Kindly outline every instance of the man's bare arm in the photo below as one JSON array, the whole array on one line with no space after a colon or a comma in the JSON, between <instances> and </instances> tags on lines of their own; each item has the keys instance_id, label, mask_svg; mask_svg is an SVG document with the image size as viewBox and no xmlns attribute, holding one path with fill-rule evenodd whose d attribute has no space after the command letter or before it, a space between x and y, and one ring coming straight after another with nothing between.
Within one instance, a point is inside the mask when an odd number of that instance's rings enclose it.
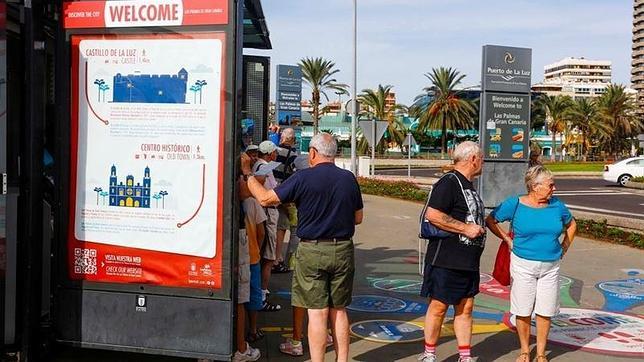
<instances>
[{"instance_id":1,"label":"man's bare arm","mask_svg":"<svg viewBox=\"0 0 644 362\"><path fill-rule=\"evenodd\" d=\"M281 203L276 193L272 190L267 190L255 177L251 176L248 179L248 187L253 196L255 197L262 206L267 207L279 205Z\"/></svg>"},{"instance_id":2,"label":"man's bare arm","mask_svg":"<svg viewBox=\"0 0 644 362\"><path fill-rule=\"evenodd\" d=\"M361 209L356 211L355 212L355 225L358 225L362 223L363 219L363 209Z\"/></svg>"},{"instance_id":3,"label":"man's bare arm","mask_svg":"<svg viewBox=\"0 0 644 362\"><path fill-rule=\"evenodd\" d=\"M475 238L485 233L485 229L479 225L475 224L467 224L455 219L449 215L439 210L428 207L425 217L434 225L440 229L450 232L464 235L471 239Z\"/></svg>"}]
</instances>

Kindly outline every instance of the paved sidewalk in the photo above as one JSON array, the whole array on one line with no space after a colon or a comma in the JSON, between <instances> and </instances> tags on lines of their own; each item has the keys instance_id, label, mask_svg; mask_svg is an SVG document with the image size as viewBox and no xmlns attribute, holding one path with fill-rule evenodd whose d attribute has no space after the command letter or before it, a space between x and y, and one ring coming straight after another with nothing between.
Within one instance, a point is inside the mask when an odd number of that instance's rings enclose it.
<instances>
[{"instance_id":1,"label":"paved sidewalk","mask_svg":"<svg viewBox=\"0 0 644 362\"><path fill-rule=\"evenodd\" d=\"M419 287L420 279L417 262L417 220L421 204L365 195L365 223L358 227L356 238L357 271L354 288L354 296L369 295L359 305L360 309L373 311L367 312L350 311L350 317L356 331L370 332L374 339L393 341L400 338L421 339L422 311L426 301L414 294ZM644 252L631 248L578 238L562 264L565 285L562 289L562 301L565 306L602 310L606 308L604 295L596 286L599 282L632 278L637 269L644 269ZM518 343L515 334L507 328L502 319L509 306L507 291L489 282L484 285L485 292L477 297L475 334L472 342L474 354L482 361L515 361ZM257 345L262 349L263 361L303 361L309 358L295 358L279 354L277 347L283 336L289 335L291 319L288 297L290 274L273 276L273 301L287 308L280 312L260 314L260 324L268 328L267 338ZM414 361L423 347L421 341L406 343L381 343L353 337L351 347L351 359L357 361ZM637 358L608 356L549 343L549 358L553 361L629 361ZM624 309L630 315L644 315L644 292L642 284L609 284L623 287L629 294L624 299L612 300L612 309ZM457 361L456 344L451 327L451 320L446 320L444 331L445 337L441 338L438 353L441 361ZM482 259L482 272L491 272L499 241L490 239ZM610 332L591 325L579 325L577 329L587 328L597 338L602 339L597 333ZM401 300L407 305L403 311L389 312L375 312L371 309L392 310L398 309ZM640 338L644 338L644 319L635 322ZM644 342L628 341L640 350L644 359ZM392 322L362 323L370 320L392 320ZM330 348L326 360L333 361L333 354ZM640 304L632 307L627 306L631 301ZM408 321L416 324L401 324Z\"/></svg>"}]
</instances>

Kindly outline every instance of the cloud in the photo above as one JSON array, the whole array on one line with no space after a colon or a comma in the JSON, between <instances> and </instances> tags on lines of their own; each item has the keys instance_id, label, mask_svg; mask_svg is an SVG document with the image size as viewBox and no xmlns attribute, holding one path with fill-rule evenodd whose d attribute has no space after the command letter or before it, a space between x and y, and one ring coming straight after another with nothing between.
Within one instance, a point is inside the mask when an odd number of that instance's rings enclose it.
<instances>
[{"instance_id":1,"label":"cloud","mask_svg":"<svg viewBox=\"0 0 644 362\"><path fill-rule=\"evenodd\" d=\"M154 181L155 186L164 187L171 187L172 185L173 184L165 180Z\"/></svg>"},{"instance_id":2,"label":"cloud","mask_svg":"<svg viewBox=\"0 0 644 362\"><path fill-rule=\"evenodd\" d=\"M203 64L199 64L197 67L191 70L190 69L190 73L212 73L213 71L213 69Z\"/></svg>"},{"instance_id":3,"label":"cloud","mask_svg":"<svg viewBox=\"0 0 644 362\"><path fill-rule=\"evenodd\" d=\"M577 0L562 1L500 0L475 1L465 0L358 0L358 90L376 87L379 83L393 85L400 103L409 104L428 82L423 74L438 66L453 66L466 75L465 85L474 85L480 83L481 47L486 44L496 44L529 47L533 49L533 82L542 81L544 65L571 56L613 61L613 81L626 84L630 82L632 2L621 1ZM352 82L352 2L344 0L328 0L323 2L313 1L267 1L263 4L274 50L268 51L246 50L245 53L271 56L271 82L275 79L275 65L280 64L294 64L306 56L322 56L333 60L341 71L337 76L338 81L348 84ZM304 90L304 99L310 98L310 92Z\"/></svg>"}]
</instances>

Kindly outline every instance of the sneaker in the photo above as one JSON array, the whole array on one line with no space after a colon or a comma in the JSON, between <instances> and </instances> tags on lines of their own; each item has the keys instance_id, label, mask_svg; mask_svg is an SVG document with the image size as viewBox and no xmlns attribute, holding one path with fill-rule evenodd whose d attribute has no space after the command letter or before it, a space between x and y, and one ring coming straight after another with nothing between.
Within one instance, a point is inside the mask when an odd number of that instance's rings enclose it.
<instances>
[{"instance_id":1,"label":"sneaker","mask_svg":"<svg viewBox=\"0 0 644 362\"><path fill-rule=\"evenodd\" d=\"M296 356L302 356L303 354L303 345L301 341L296 343L293 339L289 338L287 338L286 342L280 344L279 348L281 352L289 355Z\"/></svg>"},{"instance_id":2,"label":"sneaker","mask_svg":"<svg viewBox=\"0 0 644 362\"><path fill-rule=\"evenodd\" d=\"M232 359L233 362L237 362L256 361L260 359L261 355L259 349L254 348L247 344L246 347L247 345L246 352L242 353L238 351L235 353Z\"/></svg>"},{"instance_id":3,"label":"sneaker","mask_svg":"<svg viewBox=\"0 0 644 362\"><path fill-rule=\"evenodd\" d=\"M459 357L458 362L474 362L474 358L472 357Z\"/></svg>"},{"instance_id":4,"label":"sneaker","mask_svg":"<svg viewBox=\"0 0 644 362\"><path fill-rule=\"evenodd\" d=\"M423 352L418 358L417 360L421 362L435 362L437 361L437 357L436 355L431 353L427 353Z\"/></svg>"}]
</instances>

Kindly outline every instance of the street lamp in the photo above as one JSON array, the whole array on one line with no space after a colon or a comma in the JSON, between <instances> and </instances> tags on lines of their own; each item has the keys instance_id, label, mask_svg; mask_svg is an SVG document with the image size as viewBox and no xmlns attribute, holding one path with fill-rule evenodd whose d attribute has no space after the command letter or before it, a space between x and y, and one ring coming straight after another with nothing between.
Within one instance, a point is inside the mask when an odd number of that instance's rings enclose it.
<instances>
[{"instance_id":1,"label":"street lamp","mask_svg":"<svg viewBox=\"0 0 644 362\"><path fill-rule=\"evenodd\" d=\"M357 96L357 0L353 0L353 69L352 98L352 110L351 133L351 172L357 176L357 161L356 152L357 146L356 137L357 115L357 104L356 100Z\"/></svg>"}]
</instances>

